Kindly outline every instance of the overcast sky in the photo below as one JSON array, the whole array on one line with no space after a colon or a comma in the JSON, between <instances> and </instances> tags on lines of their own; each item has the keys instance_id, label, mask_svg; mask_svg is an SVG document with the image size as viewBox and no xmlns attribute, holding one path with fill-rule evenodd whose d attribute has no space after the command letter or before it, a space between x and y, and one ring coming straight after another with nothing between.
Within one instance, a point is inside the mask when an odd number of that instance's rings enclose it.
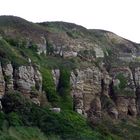
<instances>
[{"instance_id":1,"label":"overcast sky","mask_svg":"<svg viewBox=\"0 0 140 140\"><path fill-rule=\"evenodd\" d=\"M86 27L87 28L98 29L102 29L111 31L123 37L139 43L140 43L140 0L0 0L0 15L12 15L19 16L26 19L27 20L35 22L48 21L63 21L76 23Z\"/></svg>"}]
</instances>

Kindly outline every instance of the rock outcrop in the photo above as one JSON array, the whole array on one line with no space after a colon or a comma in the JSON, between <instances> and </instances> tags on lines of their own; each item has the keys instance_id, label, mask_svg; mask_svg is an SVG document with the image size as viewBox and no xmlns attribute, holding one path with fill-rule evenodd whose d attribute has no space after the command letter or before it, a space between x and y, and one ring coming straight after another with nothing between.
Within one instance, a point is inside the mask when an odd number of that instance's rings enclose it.
<instances>
[{"instance_id":1,"label":"rock outcrop","mask_svg":"<svg viewBox=\"0 0 140 140\"><path fill-rule=\"evenodd\" d=\"M17 90L24 94L29 98L31 98L32 101L37 104L40 105L40 100L39 102L38 96L39 92L42 92L42 76L38 69L37 68L32 66L33 65L25 66L21 66L15 69L13 69L13 67L11 63L7 63L9 64L0 65L0 100L4 95L5 93L10 91Z\"/></svg>"},{"instance_id":2,"label":"rock outcrop","mask_svg":"<svg viewBox=\"0 0 140 140\"><path fill-rule=\"evenodd\" d=\"M72 92L74 100L75 106L75 108L77 111L78 112L89 115L88 114L89 109L90 111L92 101L97 97L95 96L99 96L101 92L101 74L98 68L96 67L92 67L94 68L88 68L84 70L78 70L78 69L74 72L72 72L71 76Z\"/></svg>"},{"instance_id":3,"label":"rock outcrop","mask_svg":"<svg viewBox=\"0 0 140 140\"><path fill-rule=\"evenodd\" d=\"M136 100L136 96L135 94L136 90L134 82L135 84L135 82L133 78L132 71L127 67L120 67L122 68L118 68L112 69L111 74L111 75L113 78L113 84L114 92L112 93L112 97L113 97L116 103L120 118L122 117L131 116L135 117L137 115Z\"/></svg>"},{"instance_id":4,"label":"rock outcrop","mask_svg":"<svg viewBox=\"0 0 140 140\"><path fill-rule=\"evenodd\" d=\"M0 63L0 100L7 91L17 90L28 97L36 104L40 105L38 94L42 92L42 76L37 67L33 66L33 63L37 62L40 66L42 71L46 68L57 68L52 70L52 74L54 82L51 86L45 89L47 95L51 89L51 95L55 94L61 84L59 84L60 79L60 63L65 66L71 67L71 74L70 78L71 88L66 86L65 88L71 89L71 94L73 98L74 110L79 113L89 118L102 118L104 114L109 116L114 119L129 117L135 117L140 114L140 45L120 37L111 32L100 30L89 30L83 27L70 23L65 23L61 22L57 23L41 23L35 24L16 17L8 17L9 21L4 15L1 19L0 28L1 33L0 38L0 46L1 44L0 55L2 66ZM50 81L46 77L51 75L45 75L45 84ZM137 61L138 65L130 66ZM17 65L13 67L12 64L19 64ZM56 89L50 87L54 85ZM21 61L17 62L19 58ZM18 22L12 22L17 20ZM28 53L27 49L30 49ZM26 66L22 65L26 63ZM40 61L42 61L40 65Z\"/></svg>"},{"instance_id":5,"label":"rock outcrop","mask_svg":"<svg viewBox=\"0 0 140 140\"><path fill-rule=\"evenodd\" d=\"M14 86L13 72L13 68L11 63L7 64L5 64L2 69L3 69L4 77L6 86L5 84L6 87L7 92L9 90L13 90Z\"/></svg>"},{"instance_id":6,"label":"rock outcrop","mask_svg":"<svg viewBox=\"0 0 140 140\"><path fill-rule=\"evenodd\" d=\"M18 87L15 87L24 93L30 93L32 90L37 89L39 91L41 91L42 85L42 79L41 75L39 71L33 68L33 66L23 66L19 67L16 71L15 69L16 85Z\"/></svg>"},{"instance_id":7,"label":"rock outcrop","mask_svg":"<svg viewBox=\"0 0 140 140\"><path fill-rule=\"evenodd\" d=\"M92 67L94 68L89 68L81 70L76 70L71 73L72 94L73 95L74 105L75 111L86 116L90 118L95 118L95 117L99 118L103 115L102 114L106 113L114 119L121 118L129 116L134 117L138 114L139 103L140 103L136 97L135 92L136 90L133 77L131 70L127 67L116 68L111 70L109 75L108 71L102 70L101 71L96 67Z\"/></svg>"},{"instance_id":8,"label":"rock outcrop","mask_svg":"<svg viewBox=\"0 0 140 140\"><path fill-rule=\"evenodd\" d=\"M57 89L59 82L60 74L60 70L58 69L53 69L52 72L53 78L55 85L56 89Z\"/></svg>"},{"instance_id":9,"label":"rock outcrop","mask_svg":"<svg viewBox=\"0 0 140 140\"><path fill-rule=\"evenodd\" d=\"M122 117L131 116L136 117L137 113L136 105L136 101L135 98L129 97L117 97L116 104L117 104L117 108L119 113L119 117L122 118Z\"/></svg>"},{"instance_id":10,"label":"rock outcrop","mask_svg":"<svg viewBox=\"0 0 140 140\"><path fill-rule=\"evenodd\" d=\"M136 97L137 111L140 116L140 67L138 66L134 68L133 71L134 80L136 89L136 95L137 99Z\"/></svg>"},{"instance_id":11,"label":"rock outcrop","mask_svg":"<svg viewBox=\"0 0 140 140\"><path fill-rule=\"evenodd\" d=\"M5 82L3 73L1 65L0 66L0 100L2 98L5 93Z\"/></svg>"}]
</instances>

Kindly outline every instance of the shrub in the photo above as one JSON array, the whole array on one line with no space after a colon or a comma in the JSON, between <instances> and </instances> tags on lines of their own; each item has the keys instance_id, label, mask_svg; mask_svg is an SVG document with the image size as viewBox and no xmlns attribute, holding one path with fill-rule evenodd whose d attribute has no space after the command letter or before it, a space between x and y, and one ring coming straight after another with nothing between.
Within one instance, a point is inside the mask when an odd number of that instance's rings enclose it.
<instances>
[{"instance_id":1,"label":"shrub","mask_svg":"<svg viewBox=\"0 0 140 140\"><path fill-rule=\"evenodd\" d=\"M6 117L4 113L2 112L0 112L0 128L1 130L4 123Z\"/></svg>"},{"instance_id":2,"label":"shrub","mask_svg":"<svg viewBox=\"0 0 140 140\"><path fill-rule=\"evenodd\" d=\"M14 112L16 112L20 110L20 113L23 113L21 112L26 110L28 113L29 109L28 107L31 105L31 101L30 103L25 97L23 97L21 93L17 91L9 91L7 94L6 93L2 99L2 104L4 112L9 113L13 111Z\"/></svg>"},{"instance_id":3,"label":"shrub","mask_svg":"<svg viewBox=\"0 0 140 140\"><path fill-rule=\"evenodd\" d=\"M16 113L14 112L12 112L8 114L7 117L8 122L10 126L19 126L23 125L21 118L21 116L20 116Z\"/></svg>"}]
</instances>

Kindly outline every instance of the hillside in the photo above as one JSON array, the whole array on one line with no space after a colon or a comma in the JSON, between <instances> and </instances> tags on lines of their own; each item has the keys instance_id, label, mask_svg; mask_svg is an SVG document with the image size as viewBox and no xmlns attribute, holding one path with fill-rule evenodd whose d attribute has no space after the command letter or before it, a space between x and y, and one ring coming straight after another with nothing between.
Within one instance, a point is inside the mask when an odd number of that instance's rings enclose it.
<instances>
[{"instance_id":1,"label":"hillside","mask_svg":"<svg viewBox=\"0 0 140 140\"><path fill-rule=\"evenodd\" d=\"M59 140L91 140L95 139L100 140L139 140L140 122L139 118L140 112L140 45L119 36L111 32L102 30L88 29L76 24L63 22L53 22L33 23L18 17L10 16L0 16L0 111L0 139L3 140L30 140L34 139L39 140L54 139Z\"/></svg>"}]
</instances>

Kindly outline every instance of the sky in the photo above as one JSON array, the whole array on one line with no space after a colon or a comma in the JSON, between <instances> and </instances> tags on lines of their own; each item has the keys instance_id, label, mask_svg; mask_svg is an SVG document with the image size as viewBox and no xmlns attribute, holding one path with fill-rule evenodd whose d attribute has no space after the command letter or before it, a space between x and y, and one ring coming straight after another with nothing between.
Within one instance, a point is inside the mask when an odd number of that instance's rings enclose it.
<instances>
[{"instance_id":1,"label":"sky","mask_svg":"<svg viewBox=\"0 0 140 140\"><path fill-rule=\"evenodd\" d=\"M0 0L0 15L12 15L21 17L25 19L33 22L52 21L62 21L75 23L91 29L102 29L106 30L111 31L127 39L131 40L135 42L140 43L140 9L140 0Z\"/></svg>"}]
</instances>

